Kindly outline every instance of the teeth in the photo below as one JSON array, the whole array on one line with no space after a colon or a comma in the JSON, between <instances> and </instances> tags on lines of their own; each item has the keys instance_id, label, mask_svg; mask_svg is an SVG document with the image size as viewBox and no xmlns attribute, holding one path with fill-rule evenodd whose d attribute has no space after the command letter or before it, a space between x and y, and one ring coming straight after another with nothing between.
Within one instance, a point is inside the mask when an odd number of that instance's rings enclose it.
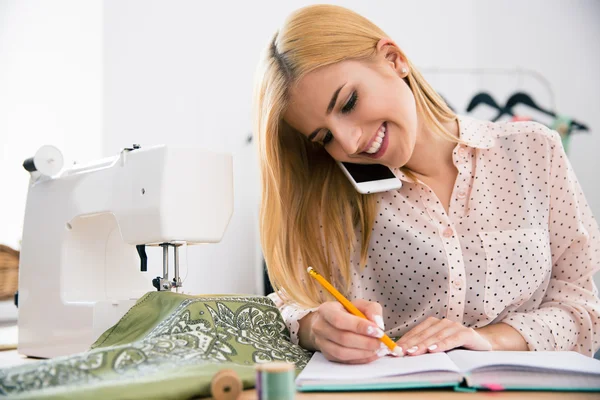
<instances>
[{"instance_id":1,"label":"teeth","mask_svg":"<svg viewBox=\"0 0 600 400\"><path fill-rule=\"evenodd\" d=\"M372 154L377 152L381 146L381 144L377 142L374 142L372 146L368 151L367 149L367 153Z\"/></svg>"},{"instance_id":2,"label":"teeth","mask_svg":"<svg viewBox=\"0 0 600 400\"><path fill-rule=\"evenodd\" d=\"M384 137L386 132L385 126L383 124L382 126L378 132L377 131L377 136L373 142L371 148L369 148L366 152L366 153L371 154L373 154L377 152L380 148Z\"/></svg>"}]
</instances>

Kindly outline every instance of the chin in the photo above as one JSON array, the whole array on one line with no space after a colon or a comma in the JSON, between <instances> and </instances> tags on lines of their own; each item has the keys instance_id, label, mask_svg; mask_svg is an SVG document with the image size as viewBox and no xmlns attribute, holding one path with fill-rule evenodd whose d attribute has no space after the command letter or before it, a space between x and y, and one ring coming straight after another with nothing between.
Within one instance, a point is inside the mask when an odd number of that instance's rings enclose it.
<instances>
[{"instance_id":1,"label":"chin","mask_svg":"<svg viewBox=\"0 0 600 400\"><path fill-rule=\"evenodd\" d=\"M401 168L405 166L408 162L410 158L403 156L405 155L399 155L401 156L396 156L391 159L390 161L385 160L387 161L382 160L382 164L383 164L391 168Z\"/></svg>"}]
</instances>

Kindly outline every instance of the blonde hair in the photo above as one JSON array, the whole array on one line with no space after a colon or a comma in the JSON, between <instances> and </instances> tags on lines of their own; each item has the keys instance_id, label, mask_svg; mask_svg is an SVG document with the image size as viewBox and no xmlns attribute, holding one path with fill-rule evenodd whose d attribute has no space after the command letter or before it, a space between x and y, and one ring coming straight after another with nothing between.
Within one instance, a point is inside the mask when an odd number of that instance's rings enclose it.
<instances>
[{"instance_id":1,"label":"blonde hair","mask_svg":"<svg viewBox=\"0 0 600 400\"><path fill-rule=\"evenodd\" d=\"M360 242L360 265L366 265L368 246L376 213L376 196L357 193L322 145L313 143L286 123L282 117L288 105L289 88L304 76L317 68L347 60L372 60L376 54L378 41L388 36L372 22L356 13L343 7L328 5L315 5L300 9L291 14L265 50L257 72L254 93L254 131L257 135L262 187L262 200L260 210L260 233L263 252L272 286L287 301L293 301L304 307L313 307L329 299L306 273L306 267L312 266L331 281L333 285L347 294L351 280L350 259L356 243ZM409 74L406 80L415 98L417 112L428 128L449 140L457 141L443 126L443 122L454 121L456 117L443 100L428 84L410 61L399 51L409 68Z\"/></svg>"}]
</instances>

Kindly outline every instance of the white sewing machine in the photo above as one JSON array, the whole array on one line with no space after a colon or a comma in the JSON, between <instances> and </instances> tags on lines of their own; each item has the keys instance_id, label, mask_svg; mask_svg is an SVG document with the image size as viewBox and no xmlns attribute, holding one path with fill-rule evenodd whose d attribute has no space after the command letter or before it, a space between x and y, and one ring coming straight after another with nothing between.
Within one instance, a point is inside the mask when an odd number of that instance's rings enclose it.
<instances>
[{"instance_id":1,"label":"white sewing machine","mask_svg":"<svg viewBox=\"0 0 600 400\"><path fill-rule=\"evenodd\" d=\"M84 351L107 329L116 323L142 295L149 291L178 289L181 285L178 249L179 245L220 242L233 212L233 176L231 156L198 149L160 146L144 148L135 145L116 156L83 166L76 165L62 171L62 155L55 147L43 146L33 159L26 160L24 166L31 174L25 214L20 261L18 303L18 353L38 357L52 357ZM163 250L163 275L155 278L147 273L145 246L161 246ZM174 249L174 278L169 280L169 247Z\"/></svg>"}]
</instances>

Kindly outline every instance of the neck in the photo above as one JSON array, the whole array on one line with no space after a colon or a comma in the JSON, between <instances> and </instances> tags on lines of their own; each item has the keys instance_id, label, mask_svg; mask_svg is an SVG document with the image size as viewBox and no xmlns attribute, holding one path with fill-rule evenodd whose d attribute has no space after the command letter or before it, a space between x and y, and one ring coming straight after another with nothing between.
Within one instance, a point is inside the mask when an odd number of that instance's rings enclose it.
<instances>
[{"instance_id":1,"label":"neck","mask_svg":"<svg viewBox=\"0 0 600 400\"><path fill-rule=\"evenodd\" d=\"M420 121L414 149L411 157L405 166L418 177L433 178L443 178L454 172L456 168L453 163L452 152L456 145L456 143L443 138L427 129ZM454 137L459 138L459 127L456 121L441 123Z\"/></svg>"}]
</instances>

